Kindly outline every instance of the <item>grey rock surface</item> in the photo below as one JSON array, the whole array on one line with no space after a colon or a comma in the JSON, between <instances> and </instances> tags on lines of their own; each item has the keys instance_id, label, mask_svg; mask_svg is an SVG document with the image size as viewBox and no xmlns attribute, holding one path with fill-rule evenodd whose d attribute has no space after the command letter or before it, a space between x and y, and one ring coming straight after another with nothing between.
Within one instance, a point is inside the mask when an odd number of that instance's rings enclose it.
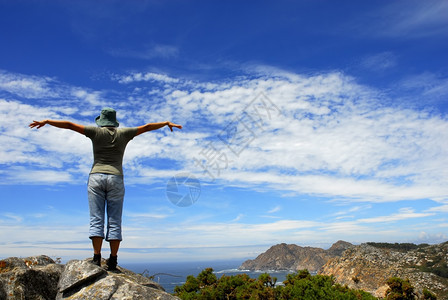
<instances>
[{"instance_id":1,"label":"grey rock surface","mask_svg":"<svg viewBox=\"0 0 448 300\"><path fill-rule=\"evenodd\" d=\"M91 263L87 260L81 261L77 260L73 260L68 262L65 266L64 270L58 284L58 291L62 293L75 288L79 286L89 282L105 274L106 270Z\"/></svg>"}]
</instances>

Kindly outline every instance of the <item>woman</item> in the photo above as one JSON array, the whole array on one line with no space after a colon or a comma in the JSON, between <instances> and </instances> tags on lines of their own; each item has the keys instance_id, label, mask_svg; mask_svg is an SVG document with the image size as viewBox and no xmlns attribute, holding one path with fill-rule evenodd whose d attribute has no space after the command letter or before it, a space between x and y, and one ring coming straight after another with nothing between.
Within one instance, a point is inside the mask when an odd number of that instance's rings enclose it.
<instances>
[{"instance_id":1,"label":"woman","mask_svg":"<svg viewBox=\"0 0 448 300\"><path fill-rule=\"evenodd\" d=\"M88 187L88 196L90 216L90 223L89 236L92 241L94 253L92 263L101 266L101 249L104 237L110 244L110 256L107 262L107 269L111 271L117 270L117 263L118 251L122 237L122 230L121 226L123 202L125 189L124 185L122 164L124 152L128 142L138 135L167 126L173 131L174 127L182 130L182 126L171 122L149 123L138 127L126 128L118 128L119 124L116 118L116 111L111 108L104 108L95 120L98 127L92 126L85 126L66 121L45 120L32 122L29 127L38 129L48 124L54 127L73 130L90 138L93 146L94 162L89 176ZM107 216L106 235L104 234L105 212Z\"/></svg>"}]
</instances>

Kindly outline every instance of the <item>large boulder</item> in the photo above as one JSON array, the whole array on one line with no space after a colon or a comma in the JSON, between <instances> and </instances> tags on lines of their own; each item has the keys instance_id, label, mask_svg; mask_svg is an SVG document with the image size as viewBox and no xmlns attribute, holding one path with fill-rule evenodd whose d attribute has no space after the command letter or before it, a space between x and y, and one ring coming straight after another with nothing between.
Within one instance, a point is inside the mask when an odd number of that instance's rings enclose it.
<instances>
[{"instance_id":1,"label":"large boulder","mask_svg":"<svg viewBox=\"0 0 448 300\"><path fill-rule=\"evenodd\" d=\"M58 291L57 284L63 269L63 265L57 264L47 256L42 255L24 258L11 257L0 261L0 299L55 299Z\"/></svg>"},{"instance_id":2,"label":"large boulder","mask_svg":"<svg viewBox=\"0 0 448 300\"><path fill-rule=\"evenodd\" d=\"M120 267L114 272L105 271L105 260L102 267L91 264L90 259L69 261L66 265L58 264L46 255L23 258L12 257L0 261L0 299L27 299L31 300L76 299L157 299L165 300L180 299L170 294L166 293L160 285L141 275Z\"/></svg>"}]
</instances>

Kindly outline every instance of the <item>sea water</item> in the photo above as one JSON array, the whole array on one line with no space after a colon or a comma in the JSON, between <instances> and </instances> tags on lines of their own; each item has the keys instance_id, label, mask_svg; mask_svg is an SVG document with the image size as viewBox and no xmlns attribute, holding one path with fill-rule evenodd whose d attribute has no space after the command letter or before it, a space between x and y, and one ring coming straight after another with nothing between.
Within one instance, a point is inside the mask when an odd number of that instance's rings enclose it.
<instances>
[{"instance_id":1,"label":"sea water","mask_svg":"<svg viewBox=\"0 0 448 300\"><path fill-rule=\"evenodd\" d=\"M196 276L206 268L213 268L215 274L218 279L224 275L229 276L240 274L246 274L253 278L257 279L262 273L267 273L277 278L277 284L281 284L286 279L286 275L294 272L290 271L258 271L238 270L238 268L242 263L242 261L209 261L207 262L188 262L166 263L127 263L119 264L121 266L134 272L148 276L154 276L154 281L158 283L169 293L173 293L175 287L183 285L186 281L187 276L191 275Z\"/></svg>"}]
</instances>

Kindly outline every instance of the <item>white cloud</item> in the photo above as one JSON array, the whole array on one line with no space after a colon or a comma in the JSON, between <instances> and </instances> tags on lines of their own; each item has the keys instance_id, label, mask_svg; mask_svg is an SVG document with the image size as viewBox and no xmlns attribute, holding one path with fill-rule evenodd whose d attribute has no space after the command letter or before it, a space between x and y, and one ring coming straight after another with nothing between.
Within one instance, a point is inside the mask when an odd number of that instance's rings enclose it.
<instances>
[{"instance_id":1,"label":"white cloud","mask_svg":"<svg viewBox=\"0 0 448 300\"><path fill-rule=\"evenodd\" d=\"M448 190L443 179L448 176L448 171L442 167L448 163L448 121L442 117L423 112L384 105L390 100L379 91L357 84L354 79L337 72L308 76L282 72L274 73L271 69L270 74L219 83L194 82L155 73L139 73L117 76L130 87L138 83L138 89L134 89L132 98L127 102L120 102L118 113L122 125L130 124L137 125L153 121L174 120L184 126L183 130L172 133L164 129L136 137L128 146L125 159L129 182L143 182L169 178L177 172L190 172L203 181L211 180L194 159L205 159L204 153L213 154L226 164L218 173L213 169L219 183L254 188L267 188L348 200L375 202L447 198ZM42 118L70 118L70 114L78 114L85 107L102 103L108 92L69 87L74 103L79 103L77 111L60 107L58 102L51 105L38 99L31 104L24 104L14 100L0 100L2 138L2 162L12 168L14 164L28 163L27 171L54 168L54 172L69 172L58 180L64 181L79 177L82 172L88 171L91 163L90 141L78 134L46 126L36 132L25 127L30 120ZM236 125L241 141L252 139L250 143L239 145L241 152L238 156L223 142L230 125ZM260 116L252 111L249 117L242 112L255 99ZM259 98L260 94L266 96L265 102L279 110L264 111ZM168 167L148 162L166 159L172 162ZM160 89L147 81L162 83L166 88ZM89 111L89 123L97 112ZM19 176L12 171L12 178L15 183ZM262 127L258 127L256 120L262 120ZM57 174L48 174L47 178L55 178ZM83 123L82 117L73 121ZM212 145L217 152L210 153ZM234 122L244 116L244 121Z\"/></svg>"},{"instance_id":2,"label":"white cloud","mask_svg":"<svg viewBox=\"0 0 448 300\"><path fill-rule=\"evenodd\" d=\"M145 81L153 81L165 83L178 83L180 80L169 76L167 75L150 72L146 73L133 73L129 75L120 76L116 76L119 83L129 84L129 83Z\"/></svg>"},{"instance_id":3,"label":"white cloud","mask_svg":"<svg viewBox=\"0 0 448 300\"><path fill-rule=\"evenodd\" d=\"M99 106L103 106L107 103L102 98L101 93L97 91L93 91L93 92L80 88L72 88L71 92L73 96L74 96L79 99L86 101L89 105L98 107Z\"/></svg>"},{"instance_id":4,"label":"white cloud","mask_svg":"<svg viewBox=\"0 0 448 300\"><path fill-rule=\"evenodd\" d=\"M0 71L0 89L19 96L25 98L48 97L54 97L55 95L54 91L51 90L49 83L53 80L47 77L29 76L25 76L20 74L16 74L3 71Z\"/></svg>"},{"instance_id":5,"label":"white cloud","mask_svg":"<svg viewBox=\"0 0 448 300\"><path fill-rule=\"evenodd\" d=\"M44 170L28 170L24 168L12 168L8 170L7 178L10 184L44 184L69 183L73 183L73 178L71 174L66 171Z\"/></svg>"}]
</instances>

